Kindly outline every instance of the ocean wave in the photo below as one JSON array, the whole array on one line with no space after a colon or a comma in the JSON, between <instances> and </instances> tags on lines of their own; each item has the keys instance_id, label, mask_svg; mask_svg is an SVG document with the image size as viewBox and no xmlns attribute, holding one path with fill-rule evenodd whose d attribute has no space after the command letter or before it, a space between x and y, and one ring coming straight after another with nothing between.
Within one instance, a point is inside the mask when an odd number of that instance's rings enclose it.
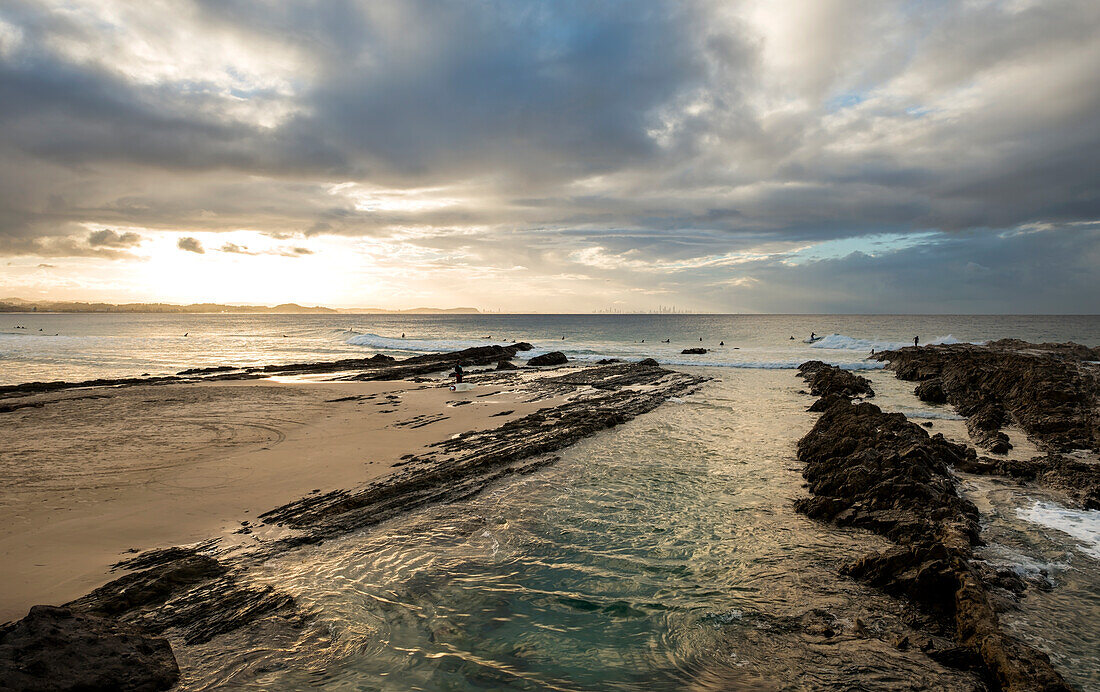
<instances>
[{"instance_id":1,"label":"ocean wave","mask_svg":"<svg viewBox=\"0 0 1100 692\"><path fill-rule=\"evenodd\" d=\"M835 333L824 337L808 346L817 349L869 351L873 348L877 351L898 349L912 345L912 341L904 342L896 342L880 340L862 339ZM951 335L934 338L925 345L957 344L962 342Z\"/></svg>"},{"instance_id":2,"label":"ocean wave","mask_svg":"<svg viewBox=\"0 0 1100 692\"><path fill-rule=\"evenodd\" d=\"M1054 529L1079 541L1079 549L1087 555L1100 560L1100 510L1078 510L1065 507L1052 502L1035 501L1030 507L1017 509L1016 514L1020 519Z\"/></svg>"}]
</instances>

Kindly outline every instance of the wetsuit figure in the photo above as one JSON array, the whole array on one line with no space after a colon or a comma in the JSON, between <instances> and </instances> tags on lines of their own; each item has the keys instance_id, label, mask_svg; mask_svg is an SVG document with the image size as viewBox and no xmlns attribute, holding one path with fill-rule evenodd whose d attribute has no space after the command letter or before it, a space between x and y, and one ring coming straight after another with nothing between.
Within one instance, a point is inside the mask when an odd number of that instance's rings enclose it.
<instances>
[{"instance_id":1,"label":"wetsuit figure","mask_svg":"<svg viewBox=\"0 0 1100 692\"><path fill-rule=\"evenodd\" d=\"M810 338L812 342L816 337L816 336L815 332L811 332Z\"/></svg>"},{"instance_id":2,"label":"wetsuit figure","mask_svg":"<svg viewBox=\"0 0 1100 692\"><path fill-rule=\"evenodd\" d=\"M919 345L919 336L915 336L914 339L914 347L918 347Z\"/></svg>"},{"instance_id":3,"label":"wetsuit figure","mask_svg":"<svg viewBox=\"0 0 1100 692\"><path fill-rule=\"evenodd\" d=\"M453 374L455 378L456 384L461 383L463 378L463 370L461 364L456 364L455 369Z\"/></svg>"}]
</instances>

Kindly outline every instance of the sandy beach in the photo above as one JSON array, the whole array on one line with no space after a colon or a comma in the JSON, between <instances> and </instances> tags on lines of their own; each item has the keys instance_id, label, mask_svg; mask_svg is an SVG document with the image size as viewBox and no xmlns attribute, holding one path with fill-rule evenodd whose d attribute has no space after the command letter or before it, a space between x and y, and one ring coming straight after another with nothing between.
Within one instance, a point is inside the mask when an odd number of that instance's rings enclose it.
<instances>
[{"instance_id":1,"label":"sandy beach","mask_svg":"<svg viewBox=\"0 0 1100 692\"><path fill-rule=\"evenodd\" d=\"M498 426L555 401L525 401L524 393L493 385L462 393L450 392L443 382L320 382L289 378L246 381L80 389L4 400L7 405L33 404L4 414L3 443L0 453L0 579L0 622L22 617L33 603L66 603L115 576L110 566L134 552L222 537L223 542L255 540L255 534L235 533L262 512L317 491L355 488L390 473L403 456L462 432Z\"/></svg>"}]
</instances>

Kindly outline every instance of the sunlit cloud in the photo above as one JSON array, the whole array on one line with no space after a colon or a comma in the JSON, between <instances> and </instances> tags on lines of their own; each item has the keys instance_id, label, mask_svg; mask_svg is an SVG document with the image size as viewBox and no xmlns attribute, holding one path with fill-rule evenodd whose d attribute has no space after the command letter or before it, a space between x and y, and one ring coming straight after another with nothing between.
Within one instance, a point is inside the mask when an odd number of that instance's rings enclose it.
<instances>
[{"instance_id":1,"label":"sunlit cloud","mask_svg":"<svg viewBox=\"0 0 1100 692\"><path fill-rule=\"evenodd\" d=\"M1095 259L1100 202L1098 87L1100 4L1086 0L995 0L973 3L655 0L643 12L625 13L614 3L354 1L341 3L81 0L12 0L0 8L0 253L16 263L0 280L4 291L87 291L106 299L312 302L349 306L475 305L491 309L585 311L613 306L648 310L659 300L693 310L981 310L1092 311L1100 280L1086 263ZM925 302L929 277L956 299ZM1063 266L1059 281L1039 281L1039 267Z\"/></svg>"}]
</instances>

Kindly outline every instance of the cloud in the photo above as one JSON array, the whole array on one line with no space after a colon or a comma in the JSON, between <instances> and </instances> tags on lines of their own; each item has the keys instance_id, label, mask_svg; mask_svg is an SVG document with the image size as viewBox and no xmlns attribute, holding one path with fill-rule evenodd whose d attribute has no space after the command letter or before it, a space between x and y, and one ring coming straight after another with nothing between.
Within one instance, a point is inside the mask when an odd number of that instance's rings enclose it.
<instances>
[{"instance_id":1,"label":"cloud","mask_svg":"<svg viewBox=\"0 0 1100 692\"><path fill-rule=\"evenodd\" d=\"M303 247L279 247L265 250L257 251L250 250L246 247L232 242L227 242L218 249L220 252L253 256L266 255L271 255L296 258L301 256L313 254L313 251Z\"/></svg>"},{"instance_id":2,"label":"cloud","mask_svg":"<svg viewBox=\"0 0 1100 692\"><path fill-rule=\"evenodd\" d=\"M133 232L125 232L121 234L109 229L105 229L89 233L88 240L89 246L94 247L126 248L140 244L142 240L141 236Z\"/></svg>"},{"instance_id":3,"label":"cloud","mask_svg":"<svg viewBox=\"0 0 1100 692\"><path fill-rule=\"evenodd\" d=\"M226 253L249 255L256 255L261 253L249 251L246 247L233 243L228 242L219 248L219 251Z\"/></svg>"},{"instance_id":4,"label":"cloud","mask_svg":"<svg viewBox=\"0 0 1100 692\"><path fill-rule=\"evenodd\" d=\"M811 270L766 264L793 247L840 242L863 248L869 260L811 264L821 272L881 266L887 255L928 263L932 254L879 251L869 244L874 237L945 234L940 247L972 248L976 255L1012 245L1002 234L1039 223L1056 228L1013 262L1046 267L1064 239L1100 217L1100 86L1094 76L1100 60L1100 5L1092 0L995 0L967 3L789 0L761 3L656 0L629 14L616 2L370 0L324 3L200 0L171 8L113 0L80 0L59 11L40 1L11 0L0 11L0 254L133 259L125 250L160 232L209 233L253 229L276 241L334 236L373 240L491 273L523 266L533 284L568 275L618 283L624 291L653 285L689 300L724 306L723 297L700 294L688 271L727 290L764 292L768 282ZM977 297L1000 276L997 265L974 259L960 267L955 289ZM305 256L307 248L229 242L221 252ZM813 300L791 291L768 309L796 310ZM923 303L900 291L885 308L905 311ZM141 228L141 238L104 230L83 241L88 228ZM1047 291L1045 311L1075 300ZM571 309L589 309L583 293L563 297Z\"/></svg>"},{"instance_id":5,"label":"cloud","mask_svg":"<svg viewBox=\"0 0 1100 692\"><path fill-rule=\"evenodd\" d=\"M182 250L199 254L204 254L205 250L200 241L193 237L181 237L177 242L177 247Z\"/></svg>"}]
</instances>

